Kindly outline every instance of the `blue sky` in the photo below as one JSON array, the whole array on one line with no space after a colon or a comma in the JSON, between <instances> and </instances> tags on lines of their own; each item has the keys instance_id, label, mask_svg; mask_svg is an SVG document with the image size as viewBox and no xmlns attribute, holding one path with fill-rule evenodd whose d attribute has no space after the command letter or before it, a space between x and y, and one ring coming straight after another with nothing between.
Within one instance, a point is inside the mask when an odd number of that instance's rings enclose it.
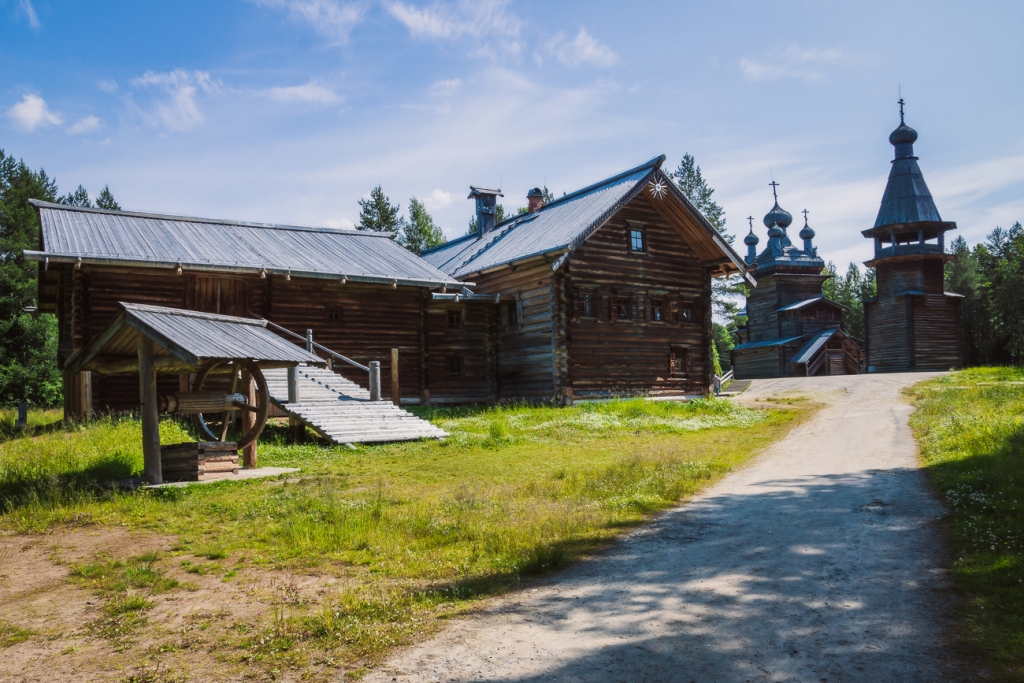
<instances>
[{"instance_id":1,"label":"blue sky","mask_svg":"<svg viewBox=\"0 0 1024 683\"><path fill-rule=\"evenodd\" d=\"M842 265L870 257L870 244L858 233L873 224L893 153L886 137L898 122L898 87L907 101L907 121L921 133L916 153L940 211L973 244L994 227L1024 219L1024 2L540 2L379 0L269 0L81 3L52 0L0 0L0 147L55 176L64 192L82 182L93 195L107 182L124 208L271 222L351 227L358 215L357 200L378 183L405 209L410 195L422 198L449 238L462 234L474 209L466 197L469 184L502 185L509 209L524 204L527 189L545 183L558 195L664 153L673 168L686 151L696 156L725 211L731 232L745 234L748 214L759 220L771 206L770 172L780 184L780 203L791 212L808 209L821 255Z\"/></svg>"}]
</instances>

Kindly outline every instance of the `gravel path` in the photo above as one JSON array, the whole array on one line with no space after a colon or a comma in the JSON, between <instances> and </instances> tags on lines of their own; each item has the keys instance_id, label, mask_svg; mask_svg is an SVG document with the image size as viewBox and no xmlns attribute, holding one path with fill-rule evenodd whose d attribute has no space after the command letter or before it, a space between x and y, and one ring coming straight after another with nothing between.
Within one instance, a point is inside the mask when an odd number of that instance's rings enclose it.
<instances>
[{"instance_id":1,"label":"gravel path","mask_svg":"<svg viewBox=\"0 0 1024 683\"><path fill-rule=\"evenodd\" d=\"M916 466L916 446L906 422L911 408L900 399L899 389L928 377L920 373L757 381L739 399L745 401L797 390L829 405L754 462L590 560L584 561L535 588L496 601L476 615L457 621L436 638L403 651L367 677L365 681L669 681L673 682L790 681L950 681L939 638L944 626L942 544L932 521L942 513Z\"/></svg>"}]
</instances>

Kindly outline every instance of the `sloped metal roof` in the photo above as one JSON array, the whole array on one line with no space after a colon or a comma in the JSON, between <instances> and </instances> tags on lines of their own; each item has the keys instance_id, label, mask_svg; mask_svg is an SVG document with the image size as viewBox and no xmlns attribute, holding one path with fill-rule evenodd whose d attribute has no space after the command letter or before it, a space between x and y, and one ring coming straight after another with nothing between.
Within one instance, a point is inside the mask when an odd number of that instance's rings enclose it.
<instances>
[{"instance_id":1,"label":"sloped metal roof","mask_svg":"<svg viewBox=\"0 0 1024 683\"><path fill-rule=\"evenodd\" d=\"M809 362L818 351L837 333L842 334L841 330L837 327L821 331L817 334L801 349L797 353L791 362L801 364Z\"/></svg>"},{"instance_id":2,"label":"sloped metal roof","mask_svg":"<svg viewBox=\"0 0 1024 683\"><path fill-rule=\"evenodd\" d=\"M179 264L185 269L234 272L260 272L312 277L346 277L355 281L382 281L421 286L436 286L456 283L452 278L394 242L387 233L276 225L74 207L31 200L39 212L42 229L42 251L25 251L25 259L95 263L172 267Z\"/></svg>"},{"instance_id":3,"label":"sloped metal roof","mask_svg":"<svg viewBox=\"0 0 1024 683\"><path fill-rule=\"evenodd\" d=\"M459 278L538 255L574 250L618 210L642 191L649 180L656 175L664 179L659 170L665 156L659 156L641 165L552 201L534 213L520 215L505 221L483 236L473 234L450 242L423 253L424 259L454 277ZM669 180L665 189L681 200L706 230L715 232L681 194L673 191ZM742 271L742 260L719 238L719 249Z\"/></svg>"},{"instance_id":4,"label":"sloped metal roof","mask_svg":"<svg viewBox=\"0 0 1024 683\"><path fill-rule=\"evenodd\" d=\"M140 335L151 338L158 348L155 355L159 357L173 357L185 365L194 366L210 361L240 359L248 359L277 366L302 364L325 365L323 360L267 329L265 321L163 307L120 302L122 312L85 347L68 359L67 368L75 370L92 369L91 363L98 357L105 359L127 359L129 363L137 359L137 344Z\"/></svg>"},{"instance_id":5,"label":"sloped metal roof","mask_svg":"<svg viewBox=\"0 0 1024 683\"><path fill-rule=\"evenodd\" d=\"M749 342L734 346L732 350L743 350L768 347L785 345L803 339L802 335L793 337L778 339L766 340L755 342Z\"/></svg>"},{"instance_id":6,"label":"sloped metal roof","mask_svg":"<svg viewBox=\"0 0 1024 683\"><path fill-rule=\"evenodd\" d=\"M783 312L796 310L818 302L823 302L842 309L848 309L848 307L825 297L824 295L822 295L797 302L778 308L776 312Z\"/></svg>"},{"instance_id":7,"label":"sloped metal roof","mask_svg":"<svg viewBox=\"0 0 1024 683\"><path fill-rule=\"evenodd\" d=\"M895 146L895 155L874 227L929 221L940 222L941 218L914 155L913 143L917 138L917 133L901 122L901 126L890 136L890 142ZM898 137L904 130L908 132Z\"/></svg>"}]
</instances>

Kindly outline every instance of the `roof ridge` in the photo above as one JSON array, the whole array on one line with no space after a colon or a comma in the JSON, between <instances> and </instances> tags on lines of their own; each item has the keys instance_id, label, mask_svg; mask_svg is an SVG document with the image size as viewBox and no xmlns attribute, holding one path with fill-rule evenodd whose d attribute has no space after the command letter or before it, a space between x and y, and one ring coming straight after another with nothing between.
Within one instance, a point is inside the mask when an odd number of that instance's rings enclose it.
<instances>
[{"instance_id":1,"label":"roof ridge","mask_svg":"<svg viewBox=\"0 0 1024 683\"><path fill-rule=\"evenodd\" d=\"M142 218L160 220L227 225L250 228L338 234L347 234L371 237L380 237L393 238L396 233L388 232L378 232L352 229L263 223L225 219L218 219L193 216L136 211L110 210L93 207L84 207L67 205L35 199L29 199L29 203L39 209L46 209Z\"/></svg>"},{"instance_id":2,"label":"roof ridge","mask_svg":"<svg viewBox=\"0 0 1024 683\"><path fill-rule=\"evenodd\" d=\"M183 309L145 304L140 304L125 302L117 302L127 311L136 311L172 315L180 317L188 317L212 321L251 325L266 328L266 320L247 318Z\"/></svg>"},{"instance_id":3,"label":"roof ridge","mask_svg":"<svg viewBox=\"0 0 1024 683\"><path fill-rule=\"evenodd\" d=\"M661 165L666 159L666 155L662 154L645 163L619 173L560 197L540 207L536 213L538 213L550 207L573 198L580 195L588 193L598 188L622 179L628 176L651 167L660 169Z\"/></svg>"}]
</instances>

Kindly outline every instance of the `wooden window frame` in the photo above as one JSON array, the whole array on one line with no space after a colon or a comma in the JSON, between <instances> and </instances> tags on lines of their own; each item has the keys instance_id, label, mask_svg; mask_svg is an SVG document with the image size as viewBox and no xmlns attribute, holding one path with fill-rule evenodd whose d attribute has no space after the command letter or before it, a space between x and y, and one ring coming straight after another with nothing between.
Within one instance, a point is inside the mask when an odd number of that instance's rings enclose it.
<instances>
[{"instance_id":1,"label":"wooden window frame","mask_svg":"<svg viewBox=\"0 0 1024 683\"><path fill-rule=\"evenodd\" d=\"M678 378L684 378L690 376L691 364L691 350L685 346L677 345L671 345L669 357L669 372L670 376ZM682 368L680 371L680 356Z\"/></svg>"},{"instance_id":2,"label":"wooden window frame","mask_svg":"<svg viewBox=\"0 0 1024 683\"><path fill-rule=\"evenodd\" d=\"M324 308L324 320L325 324L334 325L342 325L343 321L343 312L341 307L328 307L330 306Z\"/></svg>"},{"instance_id":3,"label":"wooden window frame","mask_svg":"<svg viewBox=\"0 0 1024 683\"><path fill-rule=\"evenodd\" d=\"M449 378L454 379L463 379L466 377L465 366L465 361L463 356L453 355L448 357L449 373Z\"/></svg>"},{"instance_id":4,"label":"wooden window frame","mask_svg":"<svg viewBox=\"0 0 1024 683\"><path fill-rule=\"evenodd\" d=\"M464 331L466 322L465 317L465 310L461 307L446 307L446 328L451 331ZM453 325L453 320L457 320L457 325Z\"/></svg>"},{"instance_id":5,"label":"wooden window frame","mask_svg":"<svg viewBox=\"0 0 1024 683\"><path fill-rule=\"evenodd\" d=\"M645 255L648 251L647 231L644 223L631 221L627 221L626 229L627 249L630 254L635 255ZM634 234L639 235L640 249L634 249Z\"/></svg>"},{"instance_id":6,"label":"wooden window frame","mask_svg":"<svg viewBox=\"0 0 1024 683\"><path fill-rule=\"evenodd\" d=\"M574 287L572 297L573 315L574 319L593 321L598 319L600 312L599 308L600 304L600 299L593 287Z\"/></svg>"},{"instance_id":7,"label":"wooden window frame","mask_svg":"<svg viewBox=\"0 0 1024 683\"><path fill-rule=\"evenodd\" d=\"M696 320L693 302L683 300L680 303L679 318L680 324L693 324Z\"/></svg>"},{"instance_id":8,"label":"wooden window frame","mask_svg":"<svg viewBox=\"0 0 1024 683\"><path fill-rule=\"evenodd\" d=\"M662 297L649 297L649 304L650 313L648 322L656 324L667 324L666 308L665 304L666 300ZM655 313L657 310L657 318Z\"/></svg>"},{"instance_id":9,"label":"wooden window frame","mask_svg":"<svg viewBox=\"0 0 1024 683\"><path fill-rule=\"evenodd\" d=\"M668 323L672 325L680 325L680 301L676 299L671 299L669 302L669 311Z\"/></svg>"},{"instance_id":10,"label":"wooden window frame","mask_svg":"<svg viewBox=\"0 0 1024 683\"><path fill-rule=\"evenodd\" d=\"M611 322L618 324L622 324L628 322L632 322L634 318L631 314L634 304L630 295L624 295L616 293L611 298ZM619 316L620 310L625 312L624 316Z\"/></svg>"}]
</instances>

